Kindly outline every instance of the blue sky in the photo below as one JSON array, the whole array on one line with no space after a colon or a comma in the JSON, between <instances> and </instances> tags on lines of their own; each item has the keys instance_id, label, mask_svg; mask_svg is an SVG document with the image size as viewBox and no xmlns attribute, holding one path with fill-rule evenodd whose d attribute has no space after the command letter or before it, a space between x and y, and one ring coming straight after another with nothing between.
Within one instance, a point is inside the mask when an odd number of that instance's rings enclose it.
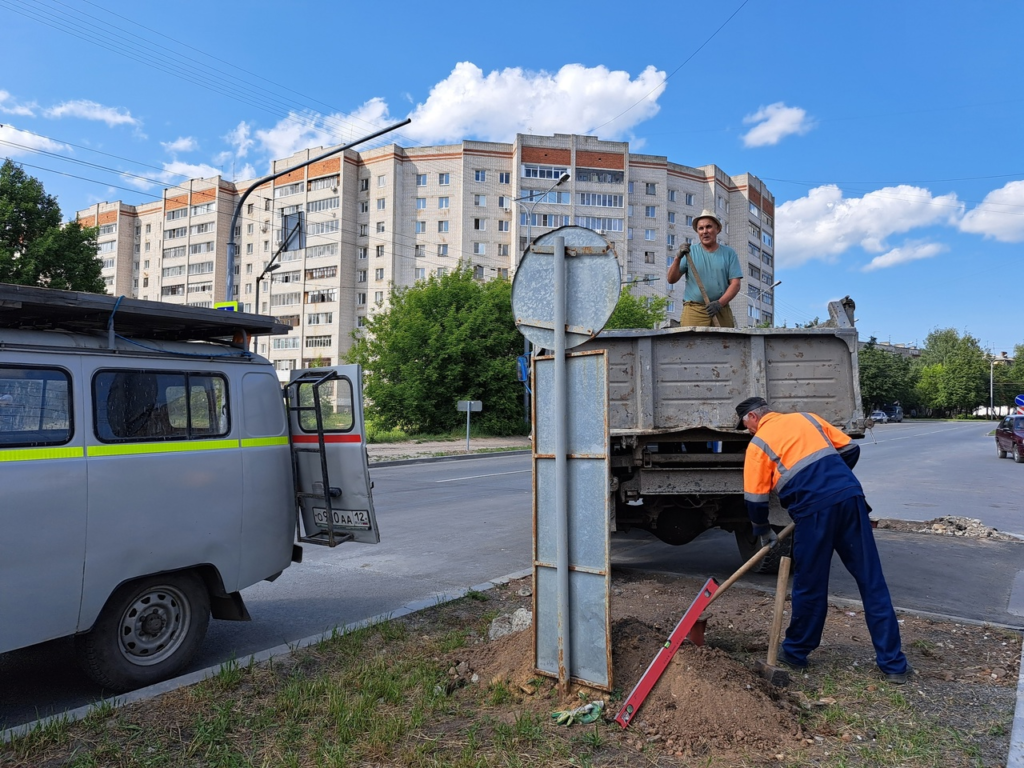
<instances>
[{"instance_id":1,"label":"blue sky","mask_svg":"<svg viewBox=\"0 0 1024 768\"><path fill-rule=\"evenodd\" d=\"M631 141L631 148L693 166L713 162L732 175L750 171L764 180L777 198L777 322L792 324L827 315L826 302L850 294L856 301L861 336L921 345L932 329L950 327L971 333L996 353L1024 342L1019 293L1024 265L1024 45L1024 4L1016 2L858 2L734 0L712 3L650 1L637 7L595 0L586 3L444 4L393 2L383 6L337 2L180 2L172 4L75 0L0 0L0 143L0 154L14 157L56 194L66 215L101 199L144 203L164 185L213 172L244 179L266 171L268 160L299 148L344 141L411 114L415 121L393 138L405 147L469 139L509 140L516 132L575 132Z\"/></svg>"}]
</instances>

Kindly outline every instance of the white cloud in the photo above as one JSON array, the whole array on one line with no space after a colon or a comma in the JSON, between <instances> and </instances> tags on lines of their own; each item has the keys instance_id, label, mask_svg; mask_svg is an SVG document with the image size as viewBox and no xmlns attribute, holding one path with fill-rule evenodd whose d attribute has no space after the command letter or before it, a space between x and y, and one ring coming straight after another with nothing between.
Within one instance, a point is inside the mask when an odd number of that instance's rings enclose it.
<instances>
[{"instance_id":1,"label":"white cloud","mask_svg":"<svg viewBox=\"0 0 1024 768\"><path fill-rule=\"evenodd\" d=\"M19 104L13 101L10 93L4 90L0 90L0 112L19 116L34 117L35 115L34 111L37 107L35 103L27 104Z\"/></svg>"},{"instance_id":2,"label":"white cloud","mask_svg":"<svg viewBox=\"0 0 1024 768\"><path fill-rule=\"evenodd\" d=\"M180 137L172 142L160 142L166 151L173 153L196 151L199 147L198 141L192 137Z\"/></svg>"},{"instance_id":3,"label":"white cloud","mask_svg":"<svg viewBox=\"0 0 1024 768\"><path fill-rule=\"evenodd\" d=\"M53 152L69 148L63 144L33 133L17 129L9 124L1 124L0 129L0 141L6 142L0 145L0 156L13 157L24 154L31 154L33 150L44 150Z\"/></svg>"},{"instance_id":4,"label":"white cloud","mask_svg":"<svg viewBox=\"0 0 1024 768\"><path fill-rule=\"evenodd\" d=\"M348 143L383 127L389 118L387 104L383 99L375 98L368 101L350 114L337 113L325 116L308 113L291 113L272 128L255 132L255 137L270 158L281 159L305 148Z\"/></svg>"},{"instance_id":5,"label":"white cloud","mask_svg":"<svg viewBox=\"0 0 1024 768\"><path fill-rule=\"evenodd\" d=\"M757 147L777 144L785 137L791 135L803 135L809 132L815 125L814 121L808 117L804 109L797 107L788 107L781 101L761 108L756 112L743 118L744 125L754 124L756 125L742 137L745 147Z\"/></svg>"},{"instance_id":6,"label":"white cloud","mask_svg":"<svg viewBox=\"0 0 1024 768\"><path fill-rule=\"evenodd\" d=\"M966 213L960 223L961 231L978 234L1004 242L1024 242L1024 180L1009 182L1001 188L990 192L978 206Z\"/></svg>"},{"instance_id":7,"label":"white cloud","mask_svg":"<svg viewBox=\"0 0 1024 768\"><path fill-rule=\"evenodd\" d=\"M859 246L871 252L880 253L887 249L886 237L930 225L958 223L964 208L955 193L934 197L928 189L904 185L885 188L868 193L859 198L845 198L837 185L826 185L810 190L805 197L783 203L776 210L776 237L780 245L777 260L781 266L794 267L814 258L829 261L852 247Z\"/></svg>"},{"instance_id":8,"label":"white cloud","mask_svg":"<svg viewBox=\"0 0 1024 768\"><path fill-rule=\"evenodd\" d=\"M56 119L70 117L104 122L110 127L121 125L141 126L141 121L131 116L129 111L113 107L107 107L89 100L71 100L46 109L44 113L45 117Z\"/></svg>"},{"instance_id":9,"label":"white cloud","mask_svg":"<svg viewBox=\"0 0 1024 768\"><path fill-rule=\"evenodd\" d=\"M402 133L424 143L450 142L470 138L487 141L511 141L518 132L539 134L568 133L590 133L599 128L602 139L628 138L633 127L657 114L660 108L657 101L665 89L666 74L650 65L633 80L626 71L611 71L603 66L589 68L579 64L567 64L555 73L526 71L520 68L508 68L486 74L470 61L457 64L450 75L432 88L428 99L412 112L413 121Z\"/></svg>"},{"instance_id":10,"label":"white cloud","mask_svg":"<svg viewBox=\"0 0 1024 768\"><path fill-rule=\"evenodd\" d=\"M902 246L897 247L881 255L875 257L870 263L863 267L862 271L867 272L890 267L916 260L930 258L948 250L947 245L920 241L909 241Z\"/></svg>"},{"instance_id":11,"label":"white cloud","mask_svg":"<svg viewBox=\"0 0 1024 768\"><path fill-rule=\"evenodd\" d=\"M255 142L250 138L251 128L245 121L242 121L223 138L234 148L234 155L239 158L245 157Z\"/></svg>"}]
</instances>

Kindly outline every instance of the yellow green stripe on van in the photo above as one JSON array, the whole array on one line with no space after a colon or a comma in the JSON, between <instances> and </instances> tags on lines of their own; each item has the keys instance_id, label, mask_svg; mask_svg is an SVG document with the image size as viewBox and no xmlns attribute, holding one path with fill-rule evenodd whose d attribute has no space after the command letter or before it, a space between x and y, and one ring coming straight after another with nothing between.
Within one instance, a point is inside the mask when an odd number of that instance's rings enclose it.
<instances>
[{"instance_id":1,"label":"yellow green stripe on van","mask_svg":"<svg viewBox=\"0 0 1024 768\"><path fill-rule=\"evenodd\" d=\"M283 436L252 438L243 438L240 445L244 448L274 446L288 446L290 441L288 435Z\"/></svg>"},{"instance_id":2,"label":"yellow green stripe on van","mask_svg":"<svg viewBox=\"0 0 1024 768\"><path fill-rule=\"evenodd\" d=\"M204 440L157 442L93 446L88 446L88 457L95 457L193 452L232 449L240 448L238 439L226 439L224 440Z\"/></svg>"},{"instance_id":3,"label":"yellow green stripe on van","mask_svg":"<svg viewBox=\"0 0 1024 768\"><path fill-rule=\"evenodd\" d=\"M64 459L83 458L85 454L82 447L59 448L33 448L0 450L0 462L33 461L41 460Z\"/></svg>"}]
</instances>

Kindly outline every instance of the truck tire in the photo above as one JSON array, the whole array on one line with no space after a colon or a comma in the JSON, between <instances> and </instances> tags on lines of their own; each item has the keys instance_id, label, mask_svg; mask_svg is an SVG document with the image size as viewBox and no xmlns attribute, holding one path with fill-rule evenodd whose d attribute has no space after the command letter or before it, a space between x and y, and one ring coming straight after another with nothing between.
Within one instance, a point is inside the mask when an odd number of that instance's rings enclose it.
<instances>
[{"instance_id":1,"label":"truck tire","mask_svg":"<svg viewBox=\"0 0 1024 768\"><path fill-rule=\"evenodd\" d=\"M109 598L91 631L75 637L76 656L83 670L91 679L108 690L122 692L149 685L171 677L183 669L192 658L204 639L210 619L210 598L205 584L195 573L187 571L143 578L120 586Z\"/></svg>"},{"instance_id":2,"label":"truck tire","mask_svg":"<svg viewBox=\"0 0 1024 768\"><path fill-rule=\"evenodd\" d=\"M750 572L767 574L778 573L781 556L791 556L792 550L792 537L785 539L777 546L753 568ZM740 555L744 563L756 554L761 548L758 537L753 535L752 527L749 523L734 532ZM773 530L777 533L781 531L784 526L773 526Z\"/></svg>"}]
</instances>

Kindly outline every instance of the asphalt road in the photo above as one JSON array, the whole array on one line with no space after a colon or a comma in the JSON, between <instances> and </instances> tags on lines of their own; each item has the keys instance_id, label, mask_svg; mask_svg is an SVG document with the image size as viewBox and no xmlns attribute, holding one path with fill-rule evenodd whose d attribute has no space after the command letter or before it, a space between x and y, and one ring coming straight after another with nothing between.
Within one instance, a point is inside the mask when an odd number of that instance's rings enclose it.
<instances>
[{"instance_id":1,"label":"asphalt road","mask_svg":"<svg viewBox=\"0 0 1024 768\"><path fill-rule=\"evenodd\" d=\"M306 545L304 562L289 569L274 583L261 583L243 592L252 623L211 622L206 643L190 669L200 669L397 609L410 602L430 598L529 567L531 547L530 456L498 454L461 460L371 467L382 542L377 546L346 544L332 551ZM857 470L877 516L926 520L946 513L979 518L986 524L1024 537L1024 512L1020 500L1024 466L996 458L990 425L975 423L907 422L875 427L873 439L862 440L862 458ZM1024 544L969 541L878 531L878 541L894 601L901 608L1020 626L1024 620ZM103 693L76 669L70 640L58 640L0 656L0 725L12 726L94 701ZM612 558L614 567L656 570L726 578L741 562L731 535L712 530L685 547L668 547L642 531L613 537ZM857 598L855 586L840 565L834 566L830 592L837 598ZM751 584L774 586L773 577L752 577Z\"/></svg>"}]
</instances>

